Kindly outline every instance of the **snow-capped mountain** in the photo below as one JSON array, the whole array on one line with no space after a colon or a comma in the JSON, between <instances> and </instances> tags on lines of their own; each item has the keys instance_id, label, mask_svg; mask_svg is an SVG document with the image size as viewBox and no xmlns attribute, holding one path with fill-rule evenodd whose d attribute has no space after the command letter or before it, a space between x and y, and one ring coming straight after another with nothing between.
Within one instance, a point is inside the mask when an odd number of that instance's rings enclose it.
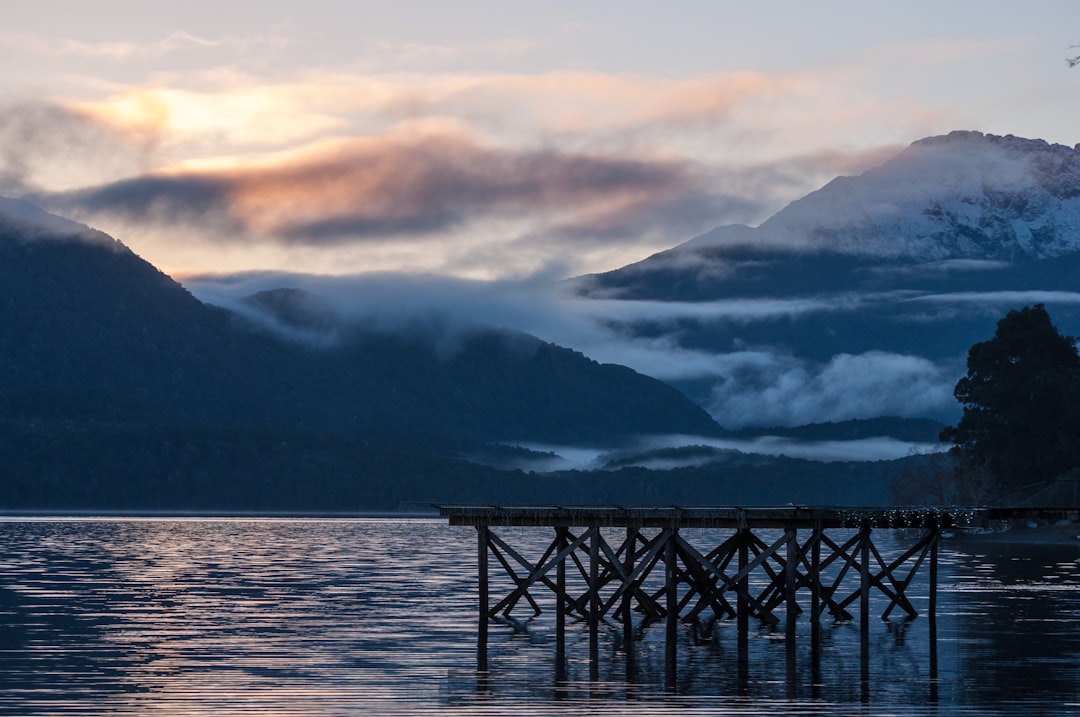
<instances>
[{"instance_id":1,"label":"snow-capped mountain","mask_svg":"<svg viewBox=\"0 0 1080 717\"><path fill-rule=\"evenodd\" d=\"M1080 150L1041 141L969 132L919 140L887 162L856 177L841 177L783 209L758 227L724 226L630 266L577 280L580 296L608 300L608 328L635 339L640 349L662 345L678 351L685 361L657 374L678 385L726 425L782 424L888 415L949 417L957 409L951 389L963 371L968 346L993 335L995 323L1010 309L1043 302L1062 332L1080 334Z\"/></svg>"},{"instance_id":2,"label":"snow-capped mountain","mask_svg":"<svg viewBox=\"0 0 1080 717\"><path fill-rule=\"evenodd\" d=\"M681 251L742 244L927 261L961 258L1004 260L1048 258L1080 250L1080 149L1010 136L1003 137L973 132L954 132L948 135L920 140L889 161L856 177L841 177L786 207L754 230L743 228L721 228L680 246Z\"/></svg>"}]
</instances>

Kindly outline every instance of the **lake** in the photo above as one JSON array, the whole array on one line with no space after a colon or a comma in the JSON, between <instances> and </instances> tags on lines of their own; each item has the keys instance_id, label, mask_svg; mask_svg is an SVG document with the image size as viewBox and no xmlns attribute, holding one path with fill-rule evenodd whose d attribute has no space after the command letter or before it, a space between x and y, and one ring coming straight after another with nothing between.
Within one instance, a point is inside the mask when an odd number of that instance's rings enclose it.
<instances>
[{"instance_id":1,"label":"lake","mask_svg":"<svg viewBox=\"0 0 1080 717\"><path fill-rule=\"evenodd\" d=\"M890 623L875 619L871 624L868 690L860 684L859 624L823 625L821 680L813 682L807 663L809 625L800 620L798 665L793 675L786 670L783 630L751 629L748 674L737 680L735 625L721 622L709 641L694 640L688 627L680 634L678 694L664 692L663 625L652 626L636 646L632 675L612 635L602 633L599 681L589 682L585 626L568 624L567 665L558 681L550 610L522 631L505 624L491 625L489 674L478 675L476 667L476 531L420 519L112 518L0 518L0 715L427 715L615 715L999 715L1080 714L1080 547L945 542L941 552L937 622L938 681L931 682L928 664L929 619ZM535 544L550 539L540 530Z\"/></svg>"}]
</instances>

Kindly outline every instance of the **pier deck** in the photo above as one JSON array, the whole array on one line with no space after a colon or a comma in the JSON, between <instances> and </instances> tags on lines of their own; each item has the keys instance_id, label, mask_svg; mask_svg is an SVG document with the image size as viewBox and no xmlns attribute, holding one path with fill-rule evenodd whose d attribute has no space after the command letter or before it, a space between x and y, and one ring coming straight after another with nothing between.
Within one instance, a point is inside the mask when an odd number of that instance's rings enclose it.
<instances>
[{"instance_id":1,"label":"pier deck","mask_svg":"<svg viewBox=\"0 0 1080 717\"><path fill-rule=\"evenodd\" d=\"M753 507L713 506L646 506L588 505L569 506L549 505L439 505L438 510L453 526L509 526L564 527L599 525L613 527L630 527L739 528L845 528L866 525L875 528L905 528L934 527L946 530L962 530L986 528L999 521L1022 520L1052 521L1062 519L1076 520L1080 511L1073 509L984 507L927 507L775 506Z\"/></svg>"}]
</instances>

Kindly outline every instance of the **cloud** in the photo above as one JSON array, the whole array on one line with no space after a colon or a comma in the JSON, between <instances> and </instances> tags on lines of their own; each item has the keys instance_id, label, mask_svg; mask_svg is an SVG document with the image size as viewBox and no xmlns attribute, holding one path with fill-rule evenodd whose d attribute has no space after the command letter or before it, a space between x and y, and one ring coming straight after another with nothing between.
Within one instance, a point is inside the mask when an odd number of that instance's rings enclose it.
<instances>
[{"instance_id":1,"label":"cloud","mask_svg":"<svg viewBox=\"0 0 1080 717\"><path fill-rule=\"evenodd\" d=\"M746 74L720 75L683 79L591 73L554 72L537 74L359 73L313 69L274 79L227 70L187 74L142 85L109 86L107 96L79 101L78 108L103 118L123 122L133 109L151 102L162 107L161 118L184 118L170 123L168 130L191 139L208 138L237 123L238 115L280 126L291 116L305 116L314 111L334 119L351 134L376 132L403 121L451 121L506 141L546 137L552 141L626 148L628 136L642 130L655 135L651 146L663 145L664 129L703 130L724 122L737 104L761 95L772 95L793 84L791 79ZM460 50L448 47L408 46L418 53L455 54Z\"/></svg>"},{"instance_id":2,"label":"cloud","mask_svg":"<svg viewBox=\"0 0 1080 717\"><path fill-rule=\"evenodd\" d=\"M397 67L443 65L447 62L467 57L483 56L499 58L512 57L529 53L538 47L536 41L521 37L509 37L492 42L475 43L464 46L453 44L440 44L383 40L375 43L377 54L376 64Z\"/></svg>"},{"instance_id":3,"label":"cloud","mask_svg":"<svg viewBox=\"0 0 1080 717\"><path fill-rule=\"evenodd\" d=\"M862 354L838 354L823 366L795 357L763 352L724 355L716 358L726 374L714 385L708 410L721 425L732 428L750 425L770 425L791 426L814 422L833 421L888 415L903 416L924 416L946 411L955 405L951 392L956 379L940 366L923 357L872 351Z\"/></svg>"},{"instance_id":4,"label":"cloud","mask_svg":"<svg viewBox=\"0 0 1080 717\"><path fill-rule=\"evenodd\" d=\"M890 144L850 150L832 149L786 155L775 159L737 168L732 177L747 186L753 186L756 192L776 196L793 191L809 191L839 176L854 176L879 165L897 155L904 148L900 145ZM815 186L807 188L808 182L813 182Z\"/></svg>"},{"instance_id":5,"label":"cloud","mask_svg":"<svg viewBox=\"0 0 1080 717\"><path fill-rule=\"evenodd\" d=\"M627 324L639 321L672 325L687 320L704 323L721 321L742 324L756 321L780 318L794 318L810 313L852 311L869 302L888 295L861 295L840 293L835 295L798 298L745 298L695 302L636 300L591 299L581 302L579 311L598 320Z\"/></svg>"},{"instance_id":6,"label":"cloud","mask_svg":"<svg viewBox=\"0 0 1080 717\"><path fill-rule=\"evenodd\" d=\"M213 226L225 230L242 230L242 223L232 218L228 210L229 183L210 175L180 176L151 176L118 181L98 188L74 191L66 194L52 197L50 203L81 212L128 215L146 221L161 223L183 222L192 226Z\"/></svg>"},{"instance_id":7,"label":"cloud","mask_svg":"<svg viewBox=\"0 0 1080 717\"><path fill-rule=\"evenodd\" d=\"M33 195L44 205L115 233L142 255L164 267L198 268L198 256L217 256L200 268L240 269L241 255L221 253L231 247L262 251L249 255L248 268L291 265L309 271L413 270L487 278L507 278L549 271L557 265L568 275L618 266L729 221L759 217L778 201L767 183L772 170L721 169L682 157L643 150L616 152L497 142L463 129L436 125L405 125L381 134L313 142L297 149L174 165L95 186L82 185L64 192ZM167 135L154 134L158 115L167 111L150 102L132 110L132 125L96 124L100 117L67 112L114 143L126 137L131 145L110 156L152 157L176 152ZM283 249L290 248L288 264L281 260Z\"/></svg>"},{"instance_id":8,"label":"cloud","mask_svg":"<svg viewBox=\"0 0 1080 717\"><path fill-rule=\"evenodd\" d=\"M15 236L19 242L40 240L57 241L68 241L73 240L92 243L118 251L122 251L122 245L103 233L95 231L88 227L45 212L29 202L0 196L0 231Z\"/></svg>"},{"instance_id":9,"label":"cloud","mask_svg":"<svg viewBox=\"0 0 1080 717\"><path fill-rule=\"evenodd\" d=\"M476 460L500 465L507 468L544 473L569 470L602 470L607 466L622 467L637 466L654 470L669 470L688 467L700 467L740 459L738 454L793 458L823 462L896 460L916 454L926 454L944 450L939 444L910 442L884 436L846 441L807 441L775 436L762 436L750 439L735 439L680 435L643 437L637 443L612 451L606 448L541 444L521 444L531 453L512 457L476 456ZM669 448L697 448L659 456L655 453Z\"/></svg>"},{"instance_id":10,"label":"cloud","mask_svg":"<svg viewBox=\"0 0 1080 717\"><path fill-rule=\"evenodd\" d=\"M208 214L224 217L247 231L223 234L223 240L245 240L255 236L291 243L316 245L422 236L452 230L483 219L527 216L540 227L540 236L572 235L575 239L620 238L639 230L643 224L668 224L674 213L707 222L721 211L700 168L684 161L497 146L464 134L425 133L394 134L333 142L266 162L233 169L157 173L62 195L56 201L80 210L153 220L204 222Z\"/></svg>"},{"instance_id":11,"label":"cloud","mask_svg":"<svg viewBox=\"0 0 1080 717\"><path fill-rule=\"evenodd\" d=\"M88 42L65 38L56 38L24 33L0 33L0 47L46 57L61 57L70 56L117 61L127 61L137 57L149 58L158 57L193 48L205 50L222 48L243 49L257 45L281 46L289 43L288 38L259 35L247 37L227 36L212 38L206 38L182 31L176 31L159 40L147 42L118 41L108 42Z\"/></svg>"},{"instance_id":12,"label":"cloud","mask_svg":"<svg viewBox=\"0 0 1080 717\"><path fill-rule=\"evenodd\" d=\"M120 176L138 169L144 161L148 147L137 144L71 109L55 103L23 101L19 102L0 102L0 195L28 195L47 189L52 191L63 190Z\"/></svg>"},{"instance_id":13,"label":"cloud","mask_svg":"<svg viewBox=\"0 0 1080 717\"><path fill-rule=\"evenodd\" d=\"M864 268L859 270L869 275L882 276L916 277L929 276L942 276L969 272L992 271L1010 267L1009 262L993 260L966 258L956 258L914 264L884 265Z\"/></svg>"},{"instance_id":14,"label":"cloud","mask_svg":"<svg viewBox=\"0 0 1080 717\"><path fill-rule=\"evenodd\" d=\"M362 131L363 127L350 127L352 115L364 108L328 89L329 97L318 95L318 88L302 84L268 85L254 84L252 78L224 69L206 73L195 80L154 83L145 87L111 88L108 95L100 99L71 101L65 104L70 109L135 140L151 136L170 149L174 167L201 166L232 166L259 161L261 152L294 150L298 146L347 130ZM361 84L355 90L364 94L370 89Z\"/></svg>"},{"instance_id":15,"label":"cloud","mask_svg":"<svg viewBox=\"0 0 1080 717\"><path fill-rule=\"evenodd\" d=\"M192 275L179 277L183 284L203 301L228 307L247 296L263 291L279 288L298 288L317 296L344 317L367 326L390 330L427 322L416 317L439 317L439 323L469 329L484 327L515 329L537 334L555 332L578 319L562 310L559 298L546 281L525 282L471 281L442 276L407 274L369 274L354 276L325 276L270 272L251 272L231 275Z\"/></svg>"},{"instance_id":16,"label":"cloud","mask_svg":"<svg viewBox=\"0 0 1080 717\"><path fill-rule=\"evenodd\" d=\"M940 451L942 446L929 443L915 443L884 436L846 441L806 441L774 436L763 436L744 440L710 440L707 444L719 448L730 448L744 453L780 456L825 462L848 461L871 461L892 460L906 457L915 453L922 454Z\"/></svg>"},{"instance_id":17,"label":"cloud","mask_svg":"<svg viewBox=\"0 0 1080 717\"><path fill-rule=\"evenodd\" d=\"M387 331L428 331L437 342L452 343L453 335L487 326L526 332L547 341L573 348L600 362L622 364L659 379L712 386L706 408L721 425L730 428L767 425L790 425L891 415L904 416L950 415L955 409L952 389L961 371L959 366L941 365L920 356L874 351L858 354L840 353L822 364L764 346L725 353L680 346L675 331L658 337L640 337L620 328L635 316L661 321L688 316L700 321L751 322L815 312L849 311L854 305L850 296L833 299L728 301L699 305L666 305L662 302L601 302L573 297L544 282L477 282L430 276L394 275L327 277L256 273L230 277L192 276L182 281L200 299L226 306L245 295L272 288L299 287L323 297L350 319L369 328Z\"/></svg>"},{"instance_id":18,"label":"cloud","mask_svg":"<svg viewBox=\"0 0 1080 717\"><path fill-rule=\"evenodd\" d=\"M565 286L552 285L550 277L538 276L526 281L471 281L442 276L403 274L371 274L348 276L323 276L268 272L252 272L232 275L188 275L179 278L199 299L221 305L232 305L239 298L277 287L299 288L325 299L342 314L362 323L390 329L415 323L414 317L439 315L441 324L471 328L492 327L523 331L551 342L581 350L597 361L622 364L661 379L729 378L750 352L738 354L735 362L708 351L680 346L674 332L655 338L637 336L624 327L641 320L672 326L684 321L744 324L815 313L852 311L862 305L862 298L847 295L801 299L744 299L709 302L615 301L578 298Z\"/></svg>"},{"instance_id":19,"label":"cloud","mask_svg":"<svg viewBox=\"0 0 1080 717\"><path fill-rule=\"evenodd\" d=\"M227 48L244 49L255 46L267 45L277 47L292 44L292 39L278 35L227 36L208 38L181 31L175 31L160 41L145 46L149 52L166 53L193 47L206 49L213 48Z\"/></svg>"},{"instance_id":20,"label":"cloud","mask_svg":"<svg viewBox=\"0 0 1080 717\"><path fill-rule=\"evenodd\" d=\"M656 153L695 158L710 165L749 168L773 163L774 173L789 183L807 171L834 173L867 168L863 150L844 152L821 140L785 144L781 126L765 126L760 120L788 102L815 106L821 83L834 81L804 75L771 75L744 72L708 74L685 78L581 72L550 72L533 74L467 73L367 73L312 69L271 78L225 70L181 75L139 86L111 86L107 96L78 102L80 110L122 125L156 122L177 141L215 149L220 153L234 152L238 142L260 142L281 148L308 130L312 137L377 135L400 123L451 123L482 134L502 144L543 143L569 151ZM409 46L416 52L457 54L460 50L450 47ZM157 108L152 116L144 116L147 105Z\"/></svg>"},{"instance_id":21,"label":"cloud","mask_svg":"<svg viewBox=\"0 0 1080 717\"><path fill-rule=\"evenodd\" d=\"M541 131L546 134L575 136L600 132L624 139L628 133L653 132L676 128L700 130L714 128L729 120L738 106L756 99L771 98L791 92L798 86L798 78L745 72L705 75L681 80L651 76L564 72L533 75L494 75L479 77L458 84L442 95L433 97L432 108L489 117L504 117L509 106L504 102L511 100L528 110Z\"/></svg>"},{"instance_id":22,"label":"cloud","mask_svg":"<svg viewBox=\"0 0 1080 717\"><path fill-rule=\"evenodd\" d=\"M215 70L157 75L143 85L95 85L58 108L88 132L66 166L60 153L48 163L35 156L19 163L37 172L30 182L9 171L1 179L12 192L112 232L159 266L192 270L291 267L309 271L428 271L483 278L523 276L562 266L567 275L618 267L725 223L761 221L786 202L842 171L858 171L877 162L885 149L773 151L769 132L760 133L743 108L807 92L807 77L733 73L682 78L579 72L524 74L383 74L313 69L265 77L222 66ZM165 43L168 47L241 45L240 41L175 34ZM529 51L514 43L485 51ZM49 147L46 137L32 145Z\"/></svg>"},{"instance_id":23,"label":"cloud","mask_svg":"<svg viewBox=\"0 0 1080 717\"><path fill-rule=\"evenodd\" d=\"M1002 306L1020 306L1040 303L1047 304L1080 304L1080 293L1063 291L1039 290L1004 290L1000 291L974 292L955 292L940 294L930 294L909 298L907 301L940 304L948 304L953 303L965 305L974 304L992 311L997 314Z\"/></svg>"}]
</instances>

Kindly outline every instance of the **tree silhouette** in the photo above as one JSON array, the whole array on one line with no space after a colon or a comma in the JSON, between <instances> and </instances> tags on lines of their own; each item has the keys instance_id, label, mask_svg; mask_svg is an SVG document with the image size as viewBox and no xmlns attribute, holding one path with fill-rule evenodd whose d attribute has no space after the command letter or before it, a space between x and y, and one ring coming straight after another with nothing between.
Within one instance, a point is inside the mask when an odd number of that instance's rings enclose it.
<instances>
[{"instance_id":1,"label":"tree silhouette","mask_svg":"<svg viewBox=\"0 0 1080 717\"><path fill-rule=\"evenodd\" d=\"M968 353L968 373L956 385L954 394L963 406L963 416L956 426L945 428L941 440L953 443L958 473L983 479L1002 502L1017 502L1038 487L1080 465L1080 360L1074 340L1059 333L1042 304L1011 311L999 321L993 339L973 345Z\"/></svg>"}]
</instances>

